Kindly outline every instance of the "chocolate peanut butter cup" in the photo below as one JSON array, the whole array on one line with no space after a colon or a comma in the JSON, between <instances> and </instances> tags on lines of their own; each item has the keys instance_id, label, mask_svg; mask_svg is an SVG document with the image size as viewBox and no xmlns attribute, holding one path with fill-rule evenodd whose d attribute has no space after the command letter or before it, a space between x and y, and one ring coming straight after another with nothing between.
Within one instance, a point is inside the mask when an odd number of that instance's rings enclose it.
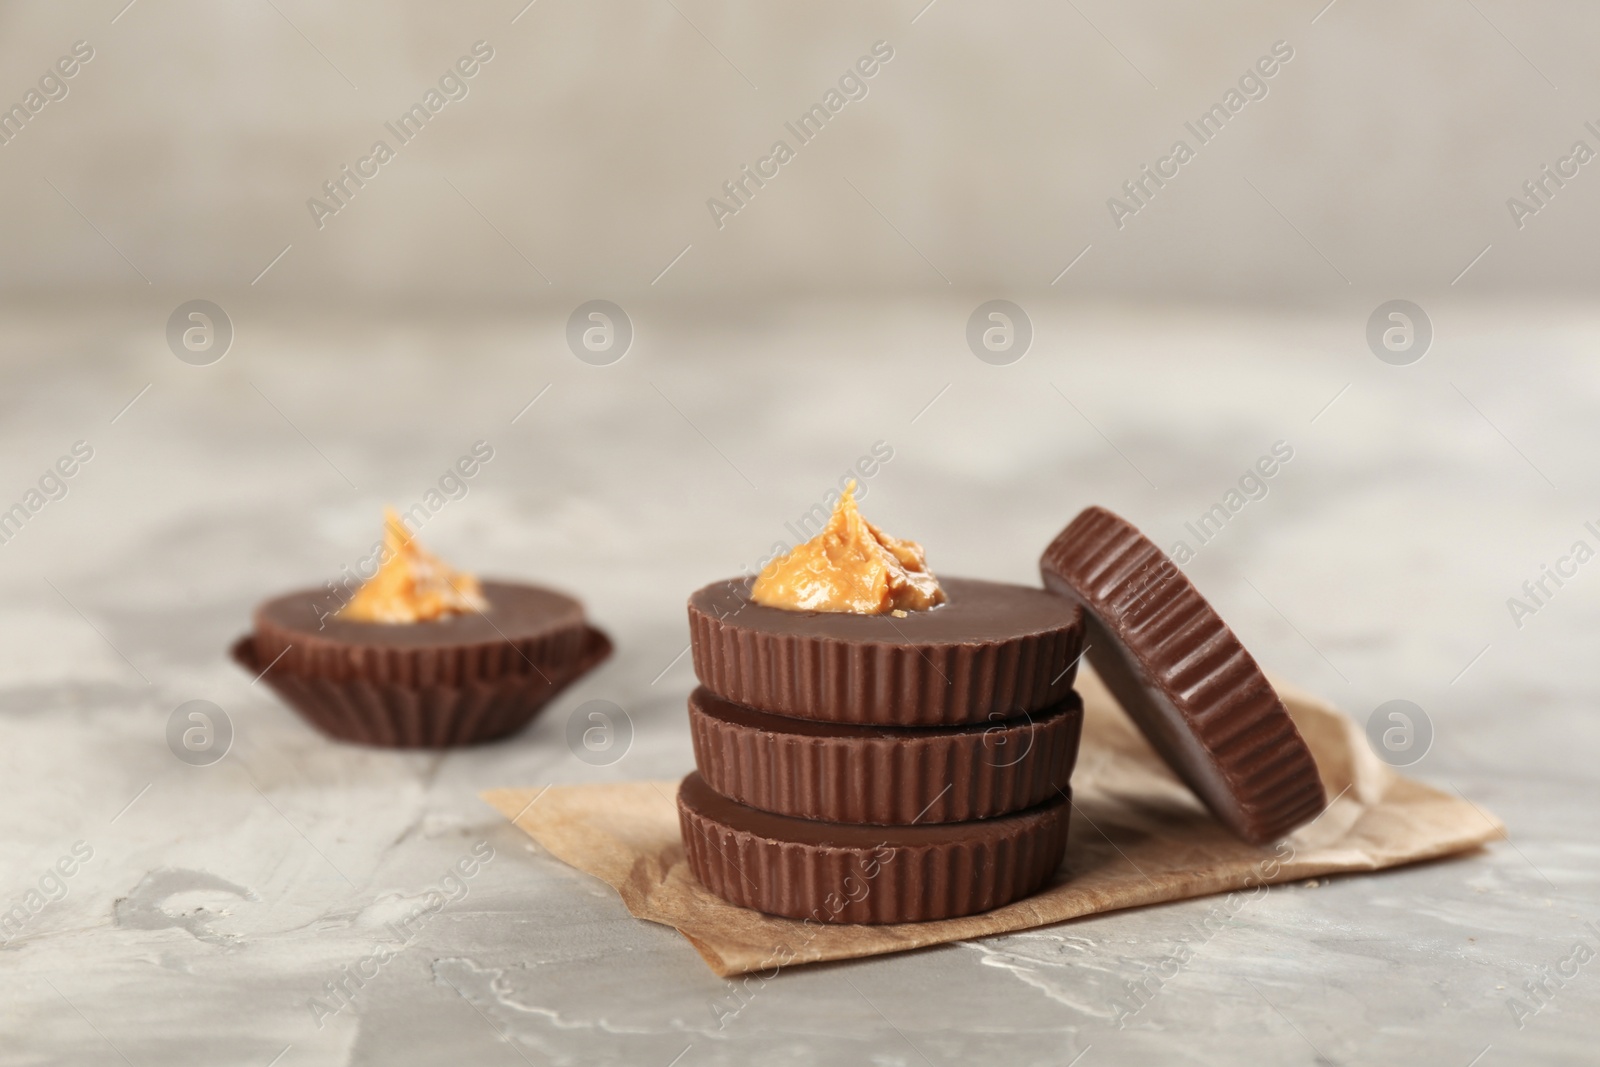
<instances>
[{"instance_id":1,"label":"chocolate peanut butter cup","mask_svg":"<svg viewBox=\"0 0 1600 1067\"><path fill-rule=\"evenodd\" d=\"M1041 805L997 818L958 823L886 827L828 823L763 812L717 794L698 772L684 778L677 799L688 867L707 889L731 903L776 915L833 923L898 923L945 919L991 910L1035 892L1050 880L1064 856L1071 811L1068 796L1060 793Z\"/></svg>"},{"instance_id":2,"label":"chocolate peanut butter cup","mask_svg":"<svg viewBox=\"0 0 1600 1067\"><path fill-rule=\"evenodd\" d=\"M605 635L587 624L581 603L563 594L528 584L484 581L454 570L421 549L393 510L386 514L385 537L375 553L381 561L373 576L354 591L334 585L287 594L265 602L255 612L253 633L235 642L231 655L324 733L341 740L396 747L443 747L492 740L520 730L562 688L607 658L612 647Z\"/></svg>"},{"instance_id":3,"label":"chocolate peanut butter cup","mask_svg":"<svg viewBox=\"0 0 1600 1067\"><path fill-rule=\"evenodd\" d=\"M520 731L566 686L604 661L613 649L607 636L597 628L583 627L580 653L562 663L548 659L540 670L505 671L486 681L455 671L456 682L379 681L353 673L342 677L299 673L285 667L288 655L275 664L261 658L254 635L240 638L230 650L235 661L250 674L259 676L281 699L327 736L343 741L385 747L422 748L454 747L497 740ZM417 675L441 677L451 672L424 667Z\"/></svg>"},{"instance_id":4,"label":"chocolate peanut butter cup","mask_svg":"<svg viewBox=\"0 0 1600 1067\"><path fill-rule=\"evenodd\" d=\"M697 768L711 789L746 806L797 818L843 823L897 825L954 823L1003 815L1041 804L1067 786L1076 756L1082 723L1082 703L1075 693L1053 707L1018 718L951 728L905 727L827 723L772 714L730 704L702 686L689 697L689 715Z\"/></svg>"},{"instance_id":5,"label":"chocolate peanut butter cup","mask_svg":"<svg viewBox=\"0 0 1600 1067\"><path fill-rule=\"evenodd\" d=\"M688 604L694 667L701 684L726 701L777 714L832 722L908 726L948 726L1011 718L1058 704L1070 694L1083 635L1082 615L1076 606L1041 589L973 579L941 578L947 600L927 610L877 614L779 609L752 601L750 579L738 578L713 583L692 594Z\"/></svg>"},{"instance_id":6,"label":"chocolate peanut butter cup","mask_svg":"<svg viewBox=\"0 0 1600 1067\"><path fill-rule=\"evenodd\" d=\"M1258 664L1175 563L1132 525L1104 508L1090 507L1078 515L1047 548L1040 562L1045 586L1086 609L1087 659L1154 747L1222 823L1247 842L1262 844L1277 840L1324 810L1325 795L1312 754Z\"/></svg>"}]
</instances>

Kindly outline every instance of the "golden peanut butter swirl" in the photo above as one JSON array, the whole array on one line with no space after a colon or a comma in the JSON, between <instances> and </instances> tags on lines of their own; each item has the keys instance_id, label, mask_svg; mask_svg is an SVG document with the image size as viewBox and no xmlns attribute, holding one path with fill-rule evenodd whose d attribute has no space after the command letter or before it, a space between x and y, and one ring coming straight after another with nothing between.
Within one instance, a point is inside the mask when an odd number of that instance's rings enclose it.
<instances>
[{"instance_id":1,"label":"golden peanut butter swirl","mask_svg":"<svg viewBox=\"0 0 1600 1067\"><path fill-rule=\"evenodd\" d=\"M336 614L340 620L391 624L414 623L487 609L488 605L477 579L471 574L453 569L420 547L392 507L385 510L384 539L378 572L360 587L347 605Z\"/></svg>"},{"instance_id":2,"label":"golden peanut butter swirl","mask_svg":"<svg viewBox=\"0 0 1600 1067\"><path fill-rule=\"evenodd\" d=\"M786 610L867 614L903 613L932 608L946 601L946 595L927 565L921 544L891 537L862 517L855 501L855 481L851 481L836 505L828 523L817 536L767 565L752 587L752 597L757 604Z\"/></svg>"}]
</instances>

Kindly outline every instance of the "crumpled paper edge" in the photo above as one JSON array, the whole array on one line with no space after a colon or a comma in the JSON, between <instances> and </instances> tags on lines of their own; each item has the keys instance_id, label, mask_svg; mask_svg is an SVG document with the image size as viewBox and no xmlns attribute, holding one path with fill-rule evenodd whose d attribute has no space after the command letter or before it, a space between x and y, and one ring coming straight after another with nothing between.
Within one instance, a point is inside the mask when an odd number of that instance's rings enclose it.
<instances>
[{"instance_id":1,"label":"crumpled paper edge","mask_svg":"<svg viewBox=\"0 0 1600 1067\"><path fill-rule=\"evenodd\" d=\"M1504 836L1504 824L1473 803L1398 774L1375 757L1357 723L1325 701L1275 680L1274 684L1314 752L1331 802L1322 815L1274 847L1255 848L1229 838L1156 758L1090 671L1082 672L1078 686L1094 715L1094 745L1086 722L1085 749L1074 777L1075 812L1066 867L1085 867L1088 855L1099 854L1089 870L1067 870L1042 892L992 912L936 922L864 926L826 924L769 916L726 903L698 885L684 863L675 800L677 780L493 789L479 795L557 859L608 882L634 917L675 927L715 972L723 977L799 964L870 956L1039 927L1099 913L1242 890L1261 893L1267 885L1333 874L1358 873L1432 860L1474 849ZM1186 864L1182 854L1191 839L1212 853L1203 865ZM1115 788L1100 797L1095 783L1110 778Z\"/></svg>"}]
</instances>

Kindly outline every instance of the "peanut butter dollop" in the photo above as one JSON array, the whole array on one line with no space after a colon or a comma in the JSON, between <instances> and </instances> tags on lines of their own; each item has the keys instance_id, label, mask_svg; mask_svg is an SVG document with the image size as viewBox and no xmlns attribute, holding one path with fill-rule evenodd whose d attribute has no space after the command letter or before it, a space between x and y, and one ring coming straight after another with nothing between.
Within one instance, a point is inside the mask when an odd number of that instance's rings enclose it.
<instances>
[{"instance_id":1,"label":"peanut butter dollop","mask_svg":"<svg viewBox=\"0 0 1600 1067\"><path fill-rule=\"evenodd\" d=\"M392 507L385 510L384 542L379 569L336 615L343 620L392 624L411 623L487 609L488 605L477 579L469 573L454 570L420 547Z\"/></svg>"},{"instance_id":2,"label":"peanut butter dollop","mask_svg":"<svg viewBox=\"0 0 1600 1067\"><path fill-rule=\"evenodd\" d=\"M758 604L787 610L905 615L908 611L929 609L947 600L934 575L927 570L923 548L918 543L889 536L861 516L855 500L855 481L849 482L827 525L817 536L767 565L752 587L752 597Z\"/></svg>"}]
</instances>

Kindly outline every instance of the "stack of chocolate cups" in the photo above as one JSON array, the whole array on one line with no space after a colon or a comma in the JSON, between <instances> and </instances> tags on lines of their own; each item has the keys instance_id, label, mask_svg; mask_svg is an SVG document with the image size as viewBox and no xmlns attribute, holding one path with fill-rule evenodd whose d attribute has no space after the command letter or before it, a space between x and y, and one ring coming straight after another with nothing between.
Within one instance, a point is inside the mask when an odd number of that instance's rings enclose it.
<instances>
[{"instance_id":1,"label":"stack of chocolate cups","mask_svg":"<svg viewBox=\"0 0 1600 1067\"><path fill-rule=\"evenodd\" d=\"M892 923L943 919L992 910L1046 886L1062 863L1071 811L1069 779L1077 756L1083 707L1072 686L1085 628L1078 604L1040 589L970 579L942 578L948 603L902 616L790 611L753 603L746 578L717 582L698 591L688 601L694 666L701 685L688 699L697 769L680 786L678 804L688 865L708 890L732 903L780 916L835 923Z\"/></svg>"}]
</instances>

